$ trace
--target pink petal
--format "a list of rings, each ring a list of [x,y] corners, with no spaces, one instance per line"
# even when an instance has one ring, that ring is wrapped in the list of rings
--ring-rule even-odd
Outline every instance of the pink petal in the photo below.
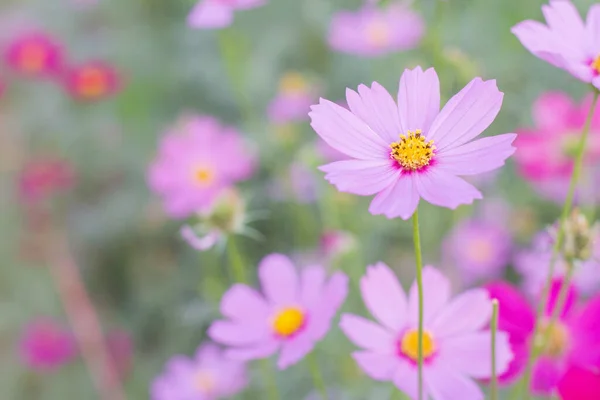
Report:
[[[454,209],[463,204],[470,204],[476,199],[481,199],[482,195],[476,188],[462,179],[445,171],[441,168],[431,168],[424,173],[419,174],[415,174],[416,187],[419,194],[422,198],[432,204],[443,207]]]
[[[573,320],[570,324],[572,335],[572,346],[570,358],[572,362],[582,366],[593,366],[600,367],[600,296],[596,296],[587,302],[581,311]]]
[[[277,340],[270,340],[269,341],[252,346],[240,348],[231,348],[227,349],[224,353],[225,357],[233,360],[248,361],[258,359],[266,358],[277,352],[280,344]]]
[[[401,132],[401,129],[397,106],[394,100],[385,88],[375,81],[370,88],[364,85],[360,85],[357,93],[349,89],[346,92],[346,97],[350,110],[363,121],[388,144],[397,141]]]
[[[552,132],[560,131],[568,129],[571,116],[576,108],[571,97],[562,92],[545,92],[536,100],[533,106],[533,118],[536,126],[542,129],[547,129]]]
[[[371,203],[369,208],[369,212],[374,215],[378,215],[382,214],[391,219],[399,217],[405,220],[410,218],[414,213],[418,205],[420,199],[415,186],[414,174],[410,175],[400,175],[396,183],[389,186],[375,197]]]
[[[539,22],[528,20],[520,23],[514,26],[511,31],[520,41],[525,48],[533,54],[542,59],[559,68],[564,68],[568,63],[562,55],[565,46],[547,26]]]
[[[233,9],[229,6],[219,1],[209,0],[201,0],[192,10],[188,16],[187,22],[189,27],[196,28],[207,29],[222,28],[230,25],[233,21]]]
[[[270,308],[262,296],[255,290],[243,284],[235,284],[224,294],[221,301],[220,310],[222,314],[234,320],[243,321],[266,320],[270,312]]]
[[[310,338],[304,336],[283,343],[278,361],[277,363],[278,369],[283,370],[299,361],[307,355],[314,347],[314,341],[310,340]]]
[[[418,395],[418,374],[416,365],[406,362],[402,362],[396,371],[393,379],[394,385],[412,399],[417,399]],[[429,398],[428,393],[428,389],[424,381],[423,390],[423,395],[425,399]]]
[[[365,349],[385,354],[394,354],[395,344],[395,338],[391,333],[382,327],[362,317],[350,314],[343,314],[340,323],[340,327],[349,339],[356,345]]]
[[[406,69],[401,77],[398,95],[398,103],[401,125],[403,134],[409,131],[422,130],[429,139],[430,134],[428,132],[432,123],[440,111],[440,88],[439,79],[434,69],[430,68],[423,72],[420,66],[412,70]]]
[[[548,26],[555,36],[572,45],[569,56],[575,56],[586,57],[580,51],[583,47],[585,32],[585,27],[577,9],[570,1],[558,0],[551,0],[549,5],[543,5],[542,10]]]
[[[473,289],[465,292],[454,299],[436,314],[430,323],[430,329],[439,337],[443,338],[457,335],[470,333],[482,329],[489,323],[492,312],[492,305],[491,300],[487,291],[483,289]]]
[[[536,362],[533,368],[531,387],[532,392],[537,395],[550,395],[555,389],[564,371],[564,367],[559,366],[559,360],[555,360],[548,357],[542,356]]]
[[[558,384],[558,391],[562,400],[597,400],[600,392],[600,371],[591,371],[578,367],[572,366],[562,377]]]
[[[354,158],[367,160],[382,159],[387,159],[389,151],[389,143],[387,143],[367,126],[364,122],[351,112],[336,104],[324,99],[320,99],[320,104],[312,106],[309,115],[311,118],[311,126],[330,146],[347,155]]]
[[[426,266],[423,270],[422,276],[423,284],[423,291],[424,303],[423,312],[425,324],[429,324],[440,310],[447,304],[450,297],[450,281],[440,272],[436,269],[430,266]],[[411,326],[416,327],[418,323],[418,289],[416,280],[411,287],[408,302],[408,321]]]
[[[439,154],[439,159],[440,167],[450,174],[459,175],[473,175],[488,172],[498,168],[504,165],[506,159],[514,153],[516,149],[511,144],[516,139],[516,134],[504,134],[491,137],[482,138],[454,148],[445,151]]]
[[[363,299],[370,313],[383,325],[393,332],[398,332],[404,327],[407,317],[407,301],[406,296],[397,278],[390,268],[382,262],[376,265],[367,267],[366,275],[360,280],[360,286]]]
[[[427,138],[433,140],[439,152],[443,152],[447,148],[457,147],[471,140],[482,133],[494,120],[501,108],[503,97],[503,93],[498,90],[495,80],[484,81],[480,78],[476,78],[449,100],[432,124]]]
[[[304,269],[301,274],[301,279],[300,300],[302,304],[309,308],[316,304],[320,300],[323,289],[325,283],[326,275],[324,268],[316,266],[310,267]]]
[[[215,342],[226,345],[243,346],[255,343],[267,338],[270,332],[266,320],[261,320],[251,324],[245,324],[226,321],[216,321],[212,323],[207,333]]]
[[[299,296],[299,284],[296,269],[289,258],[281,254],[270,254],[263,258],[260,263],[258,269],[258,273],[262,288],[265,295],[270,302],[276,305],[290,306],[298,302]]]
[[[486,286],[486,290],[488,291],[490,298],[499,300],[499,329],[508,332],[511,336],[515,336],[520,339],[525,340],[533,333],[535,321],[535,311],[521,292],[509,284],[502,282],[495,282]]]
[[[367,351],[352,352],[352,356],[358,365],[367,375],[373,379],[381,381],[388,381],[392,379],[401,362],[395,355],[383,354]]]
[[[600,53],[600,4],[594,4],[589,8],[586,21],[586,42],[587,44],[586,49],[592,54]]]
[[[400,170],[395,167],[389,159],[383,159],[379,160],[347,160],[339,161],[320,167],[322,171],[326,172],[325,179],[332,184],[336,186],[339,191],[362,195],[373,195],[383,190],[393,184],[400,177]]]
[[[555,279],[552,283],[550,290],[550,294],[545,309],[545,314],[548,316],[552,315],[560,294],[563,283],[563,279]],[[566,298],[560,317],[564,319],[569,317],[569,315],[574,308],[575,305],[579,296],[577,289],[572,283],[567,290]]]
[[[332,275],[323,289],[319,302],[313,305],[309,312],[310,316],[309,325],[307,329],[308,335],[315,341],[320,340],[326,335],[330,328],[331,321],[335,316],[346,298],[348,291],[348,277],[340,271]]]
[[[455,369],[449,366],[434,363],[428,367],[424,378],[427,388],[431,395],[433,400],[457,400],[458,397],[462,400],[484,400],[484,395],[478,385]]]

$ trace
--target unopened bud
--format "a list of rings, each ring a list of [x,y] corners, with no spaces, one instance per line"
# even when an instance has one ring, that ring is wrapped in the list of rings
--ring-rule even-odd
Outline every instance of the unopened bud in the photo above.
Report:
[[[569,216],[563,223],[563,227],[564,235],[560,250],[565,260],[580,261],[585,261],[591,258],[593,249],[594,240],[598,228],[596,224],[590,226],[589,222],[585,215],[581,213],[578,209],[574,209]]]

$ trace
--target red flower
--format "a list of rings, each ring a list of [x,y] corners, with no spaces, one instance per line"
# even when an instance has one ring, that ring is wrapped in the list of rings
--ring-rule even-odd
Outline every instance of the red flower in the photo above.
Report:
[[[116,93],[119,88],[120,84],[118,73],[114,67],[104,62],[95,61],[83,64],[72,69],[68,72],[66,82],[67,88],[74,97],[82,100],[93,101],[108,97]]]

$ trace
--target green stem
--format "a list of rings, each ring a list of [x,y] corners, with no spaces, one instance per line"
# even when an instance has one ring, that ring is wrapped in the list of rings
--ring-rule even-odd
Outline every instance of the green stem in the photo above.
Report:
[[[564,222],[567,218],[572,207],[575,191],[581,172],[587,139],[598,98],[599,91],[594,89],[593,99],[582,132],[577,149],[571,178],[569,187],[559,222],[558,233],[554,245],[547,278],[543,289],[541,298],[537,308],[536,317],[536,322],[533,337],[537,337],[539,333],[539,329],[540,321],[549,298],[552,283],[554,275],[555,265],[559,255],[560,248],[564,239]],[[529,387],[532,373],[533,365],[537,357],[536,351],[532,348],[527,364],[523,380],[521,389],[525,399],[530,399]]]
[[[415,210],[413,217],[413,235],[416,266],[416,278],[418,290],[418,400],[423,400],[423,319],[423,292],[422,271],[423,267],[421,245],[419,229],[418,210]]]
[[[542,338],[542,340],[537,347],[539,349],[543,348],[550,338],[553,326],[561,315],[563,310],[566,303],[567,297],[569,290],[575,267],[571,260],[568,264],[568,269],[566,274],[562,281],[556,303],[554,305],[549,322]],[[534,345],[536,345],[535,338],[534,339]]]
[[[492,299],[492,309],[491,332],[491,375],[490,396],[490,400],[498,400],[498,384],[496,366],[496,342],[498,327],[499,303],[497,299]]]
[[[325,382],[322,374],[321,373],[318,361],[315,352],[309,354],[308,358],[310,371],[312,375],[313,381],[315,387],[319,392],[324,400],[328,400],[328,396]]]
[[[233,235],[230,235],[227,240],[228,254],[228,262],[230,266],[230,270],[231,276],[236,282],[241,283],[246,283],[245,263],[237,245],[236,240]]]
[[[269,359],[265,359],[261,361],[262,371],[265,377],[265,381],[267,388],[267,394],[268,394],[267,398],[270,400],[279,400],[280,398],[275,377],[270,364]]]

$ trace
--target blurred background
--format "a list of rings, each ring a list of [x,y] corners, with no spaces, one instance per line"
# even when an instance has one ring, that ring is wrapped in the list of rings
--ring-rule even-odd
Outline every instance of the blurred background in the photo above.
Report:
[[[532,104],[546,90],[562,90],[579,102],[586,92],[585,85],[530,55],[510,32],[511,26],[524,19],[541,19],[541,0],[482,0],[416,1],[409,6],[425,20],[424,38],[413,48],[366,58],[333,50],[326,39],[335,12],[360,9],[359,0],[272,0],[263,7],[236,13],[234,25],[222,30],[197,30],[185,24],[194,0],[3,0],[0,6],[0,44],[4,53],[0,75],[0,266],[0,399],[94,399],[97,393],[86,362],[95,357],[94,339],[102,340],[129,399],[147,399],[151,382],[173,354],[193,354],[211,321],[218,316],[218,300],[233,279],[223,245],[199,252],[184,241],[179,232],[185,221],[170,219],[147,184],[147,168],[156,155],[158,141],[183,115],[210,115],[238,130],[259,159],[253,177],[237,186],[250,218],[248,235],[236,235],[235,242],[251,275],[261,257],[274,251],[291,255],[300,266],[316,262],[345,271],[353,282],[345,309],[364,310],[355,285],[367,264],[382,260],[398,271],[407,287],[414,277],[410,223],[368,214],[368,198],[340,194],[325,182],[317,168],[329,160],[306,118],[285,122],[269,116],[269,104],[290,85],[311,85],[315,103],[319,96],[342,102],[346,88],[378,81],[395,94],[402,70],[418,65],[435,67],[441,79],[443,103],[476,76],[497,80],[505,96],[502,112],[486,134],[494,135],[533,127]],[[510,233],[510,255],[531,245],[532,235],[559,216],[559,207],[519,175],[512,161],[507,167],[476,182],[486,199],[453,211],[421,203],[421,224],[425,262],[447,268],[459,289],[474,283],[463,280],[443,254],[443,241],[462,220],[477,219],[497,224]],[[387,399],[391,386],[364,379],[349,355],[353,346],[336,328],[318,347],[324,373],[337,399]],[[74,325],[93,345],[83,352],[65,339],[63,354],[48,355],[58,366],[38,369],[23,357],[23,345],[32,326],[43,324],[47,340],[55,340],[62,330],[73,336]],[[301,362],[276,376],[284,398],[305,399],[313,393],[308,371]],[[12,56],[32,36],[59,60],[40,69],[34,54],[21,63]],[[261,399],[261,381],[257,376],[240,399]],[[508,256],[500,274],[519,280]],[[574,2],[584,11],[593,1],[582,0]],[[50,72],[60,67],[58,78]]]

